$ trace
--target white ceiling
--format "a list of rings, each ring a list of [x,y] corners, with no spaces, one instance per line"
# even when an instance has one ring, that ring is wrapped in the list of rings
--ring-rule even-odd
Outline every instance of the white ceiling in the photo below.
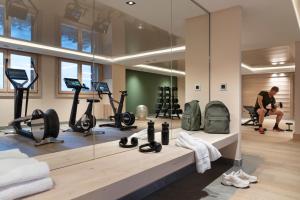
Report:
[[[242,42],[242,46],[243,50],[266,48],[285,45],[288,45],[295,42],[296,40],[300,40],[300,33],[299,31],[296,17],[291,0],[198,0],[196,1],[211,11],[215,11],[234,6],[241,6],[243,10],[243,19]]]
[[[300,40],[300,34],[295,13],[292,4],[292,0],[195,0],[200,4],[211,12],[220,10],[235,6],[241,6],[243,10],[242,50],[266,48],[292,44],[295,40]],[[128,0],[96,0],[135,17],[141,20],[154,25],[167,31],[170,31],[171,0],[136,0],[137,5],[129,6],[125,3]],[[173,0],[173,33],[178,36],[183,36],[184,19],[195,16],[205,14],[205,12],[196,6],[189,0]]]

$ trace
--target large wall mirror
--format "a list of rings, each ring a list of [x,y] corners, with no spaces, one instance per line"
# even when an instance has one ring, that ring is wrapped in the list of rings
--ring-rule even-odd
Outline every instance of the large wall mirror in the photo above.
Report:
[[[2,0],[0,4],[0,60],[2,64],[0,75],[0,108],[2,112],[0,118],[0,150],[19,149],[30,156],[47,161],[52,169],[58,168],[134,149],[119,148],[119,139],[138,133],[143,135],[149,124],[154,123],[155,132],[160,132],[164,123],[169,123],[170,139],[175,139],[181,123],[185,103],[195,99],[199,100],[202,111],[209,100],[209,22],[209,15],[196,1],[166,0],[137,1],[133,3],[121,0],[108,1],[102,0],[64,0],[55,3],[51,0],[30,0],[8,1]],[[26,101],[27,91],[21,88],[29,88],[28,108]],[[37,146],[39,142],[50,143]],[[147,142],[145,136],[141,143]],[[31,138],[23,135],[28,133]]]
[[[169,125],[170,133],[169,138],[174,140],[180,130],[182,115],[185,103],[195,99],[199,100],[203,111],[206,104],[209,100],[209,15],[197,2],[191,1],[169,0],[157,0],[153,1],[139,1],[130,6],[123,1],[100,1],[108,11],[115,14],[111,16],[112,32],[112,54],[115,59],[115,64],[104,66],[103,84],[108,86],[109,91],[103,92],[104,109],[101,110],[103,118],[97,121],[100,126],[95,128],[106,133],[102,135],[95,134],[95,154],[96,158],[131,150],[119,147],[119,140],[124,137],[128,137],[128,144],[131,144],[132,135],[139,138],[139,144],[148,143],[147,131],[148,125],[154,123],[155,135],[155,140],[161,142],[161,130],[164,123]],[[123,121],[121,127],[115,129],[116,122],[110,120],[111,116],[116,116],[114,110],[117,110],[122,96],[120,91],[127,91],[123,106],[122,115],[127,112],[135,114],[135,123],[126,125]],[[99,142],[102,140],[107,142]]]
[[[46,161],[54,169],[93,159],[93,151],[94,139],[88,130],[87,124],[78,120],[87,111],[92,114],[92,109],[100,109],[100,105],[95,103],[95,108],[89,100],[94,96],[92,83],[99,80],[102,75],[102,62],[94,62],[94,51],[96,47],[94,40],[100,33],[94,31],[94,8],[95,4],[94,0],[82,1],[64,0],[57,2],[50,0],[20,0],[16,1],[0,1],[0,57],[2,65],[0,76],[2,81],[0,91],[0,108],[1,112],[0,123],[1,128],[0,139],[0,150],[9,150],[18,148],[22,152],[31,157]],[[29,98],[26,102],[27,94]]]

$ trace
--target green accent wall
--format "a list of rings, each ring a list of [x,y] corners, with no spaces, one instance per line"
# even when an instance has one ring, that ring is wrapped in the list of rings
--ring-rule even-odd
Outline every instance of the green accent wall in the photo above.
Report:
[[[133,112],[135,113],[137,105],[146,105],[148,108],[150,114],[154,114],[157,100],[158,91],[158,87],[163,86],[171,86],[171,78],[170,76],[151,73],[131,70],[126,69],[126,90],[128,91],[128,95],[126,99],[126,111]],[[173,77],[173,86],[177,86],[177,77]]]

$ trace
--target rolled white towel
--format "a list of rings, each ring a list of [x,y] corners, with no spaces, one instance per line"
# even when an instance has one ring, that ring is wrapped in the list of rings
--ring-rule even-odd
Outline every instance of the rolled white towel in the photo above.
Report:
[[[49,178],[45,178],[33,181],[25,182],[26,183],[12,185],[8,187],[2,188],[0,190],[0,199],[3,200],[12,200],[24,197],[38,193],[46,191],[52,189],[54,184],[51,178],[47,177]]]
[[[10,150],[0,151],[0,159],[11,158],[28,158],[28,156],[20,151],[19,149],[12,149]]]
[[[17,163],[15,159],[13,162],[9,162],[12,160],[11,159],[6,163],[4,162],[3,163],[3,165],[7,164],[6,165],[6,169],[2,171],[0,170],[0,187],[5,187],[11,185],[25,182],[43,178],[48,177],[50,172],[48,164],[44,162],[40,162],[34,159],[23,159],[23,162],[19,162],[19,165],[16,165]],[[5,167],[1,165],[2,160],[3,161],[7,159],[0,160],[0,162],[0,169],[3,168]],[[8,163],[10,163],[11,164],[11,169],[8,168],[9,164]],[[20,160],[22,159],[17,159]]]

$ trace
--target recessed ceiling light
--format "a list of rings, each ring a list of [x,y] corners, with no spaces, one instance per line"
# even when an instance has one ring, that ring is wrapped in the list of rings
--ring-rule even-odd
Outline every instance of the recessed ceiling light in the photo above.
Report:
[[[281,65],[286,64],[284,63],[286,62],[282,61],[278,63]]]
[[[276,62],[272,62],[272,65],[277,65],[279,63]]]
[[[126,4],[131,5],[135,5],[137,3],[133,1],[127,1]]]
[[[142,30],[143,29],[143,25],[141,24],[139,24],[138,27],[139,30]]]

